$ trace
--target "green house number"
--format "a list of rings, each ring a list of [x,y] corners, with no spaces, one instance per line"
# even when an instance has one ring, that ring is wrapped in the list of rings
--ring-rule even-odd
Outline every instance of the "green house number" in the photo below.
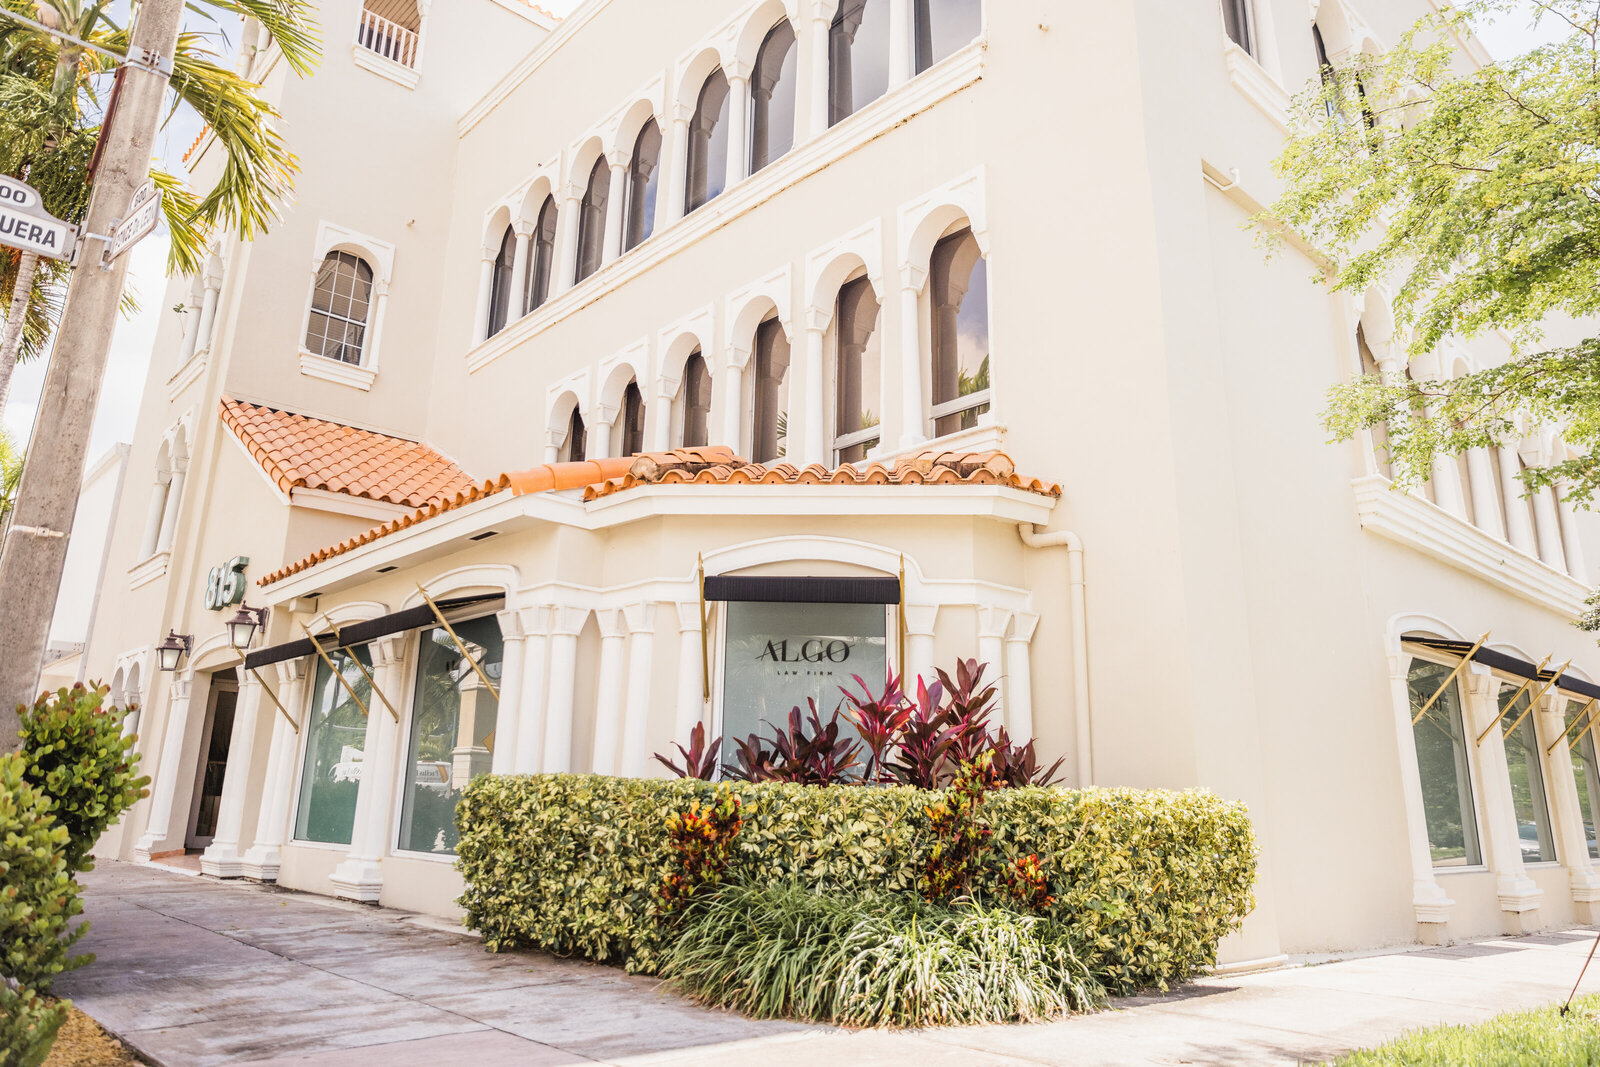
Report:
[[[241,556],[233,559],[225,565],[212,568],[208,577],[204,602],[207,609],[217,611],[243,602],[246,590],[246,584],[243,572],[249,563],[249,558]]]

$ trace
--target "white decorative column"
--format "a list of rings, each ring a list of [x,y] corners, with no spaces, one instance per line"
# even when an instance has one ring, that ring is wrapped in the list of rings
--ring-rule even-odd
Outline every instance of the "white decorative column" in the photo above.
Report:
[[[305,721],[303,693],[307,659],[282,661],[276,665],[279,682],[277,690],[278,700],[297,719],[294,726],[274,706],[275,720],[272,744],[269,754],[254,842],[243,858],[242,871],[245,876],[264,881],[276,880],[281,860],[281,847],[287,839],[287,822],[296,775],[295,765],[299,750],[299,734],[296,726],[303,728]]]
[[[829,102],[830,90],[830,40],[832,17],[831,5],[820,5],[814,9],[807,41],[809,51],[808,106],[811,136],[819,136],[830,128]]]
[[[928,440],[927,421],[924,411],[924,384],[920,329],[920,296],[928,274],[924,269],[904,264],[901,268],[899,293],[901,348],[900,370],[901,390],[901,434],[899,447],[903,450],[913,449]]]
[[[674,401],[682,381],[663,378],[658,380],[656,395],[653,402],[646,408],[649,448],[654,451],[666,451],[672,447],[671,438]]]
[[[523,610],[523,627],[526,637],[520,708],[521,722],[518,727],[513,772],[519,774],[539,773],[545,730],[546,665],[550,627],[550,608],[541,606]]]
[[[191,355],[209,352],[212,347],[212,340],[222,281],[222,264],[220,258],[209,255],[204,271],[204,291],[199,319],[193,340]]]
[[[1578,800],[1564,714],[1569,697],[1553,692],[1542,698],[1534,715],[1536,736],[1541,752],[1550,749],[1544,761],[1552,808],[1551,814],[1558,843],[1557,855],[1568,870],[1576,917],[1580,923],[1592,923],[1600,914],[1600,880],[1588,848],[1589,837]]]
[[[891,89],[909,80],[915,73],[913,0],[890,0],[890,31],[888,86]]]
[[[807,314],[805,330],[805,353],[803,366],[805,403],[800,415],[804,429],[803,444],[797,465],[820,464],[829,465],[826,442],[827,415],[824,367],[825,355],[825,331],[832,312],[827,309],[810,308]],[[793,456],[793,432],[796,412],[791,408],[789,415],[789,433],[785,449]]]
[[[553,252],[555,263],[555,274],[552,294],[569,289],[573,286],[576,274],[583,188],[575,183],[570,183],[564,187],[558,222],[557,242]]]
[[[1419,940],[1432,944],[1441,944],[1453,904],[1436,878],[1426,824],[1426,812],[1412,722],[1412,714],[1408,682],[1412,657],[1401,650],[1389,655],[1389,684],[1395,724],[1411,867],[1413,878],[1413,906],[1417,923]]]
[[[242,671],[229,746],[224,781],[213,840],[200,858],[203,873],[222,878],[240,877],[243,873],[240,848],[249,778],[253,770],[255,741],[259,711],[263,698],[262,685],[251,672]]]
[[[145,832],[135,847],[135,859],[148,862],[152,856],[175,850],[181,851],[184,845],[181,834],[175,842],[170,838],[169,829],[176,791],[180,783],[180,766],[190,704],[193,677],[172,674],[168,689],[168,712],[165,718],[162,749],[153,784],[150,813]]]
[[[623,615],[620,610],[610,609],[595,612],[601,638],[594,738],[591,766],[592,773],[603,775],[616,775],[618,743],[623,709],[625,636]]]
[[[1587,586],[1591,583],[1576,521],[1575,511],[1569,499],[1570,485],[1565,482],[1558,482],[1554,488],[1557,498],[1558,515],[1563,539],[1567,573]]]
[[[1491,536],[1502,539],[1506,537],[1500,494],[1495,477],[1492,458],[1487,448],[1472,448],[1467,451],[1468,476],[1472,492],[1474,524]]]
[[[623,611],[628,633],[627,689],[620,774],[629,777],[643,777],[648,756],[646,735],[648,729],[650,707],[654,696],[652,675],[655,614],[655,604],[631,605]]]
[[[165,499],[163,515],[156,546],[156,551],[166,551],[171,547],[175,534],[179,510],[181,506],[188,462],[187,457],[174,457],[172,463],[172,472]]]
[[[1434,499],[1437,504],[1458,517],[1470,522],[1474,517],[1468,514],[1466,502],[1460,478],[1460,469],[1454,455],[1437,454],[1433,457],[1431,468]],[[1431,420],[1435,413],[1430,409],[1428,413]]]
[[[494,272],[498,249],[482,248],[482,256],[480,268],[480,282],[474,316],[473,334],[470,342],[475,345],[487,339],[489,335],[490,309],[494,284]]]
[[[1540,557],[1546,564],[1559,571],[1567,571],[1567,566],[1562,540],[1561,521],[1552,486],[1545,486],[1537,491],[1532,497],[1537,523],[1537,537]]]
[[[996,686],[996,696],[992,706],[992,722],[997,725],[1004,724],[1010,729],[1007,704],[1004,698],[1006,666],[1004,655],[1004,643],[1011,621],[1011,612],[1005,609],[981,606],[978,610],[978,663],[988,666],[984,676],[985,682]]]
[[[531,268],[531,249],[532,223],[519,217],[512,222],[515,244],[513,269],[510,286],[509,302],[506,320],[508,325],[528,313],[525,304],[528,272]]]
[[[677,606],[679,625],[679,661],[673,743],[688,746],[693,727],[702,720],[705,704],[703,672],[704,668],[704,650],[702,646],[702,630],[701,605],[697,602],[680,602]]]
[[[161,529],[166,510],[166,503],[171,494],[172,471],[163,469],[157,471],[149,505],[145,529],[141,541],[140,560],[148,559],[158,551]]]
[[[609,193],[606,207],[602,264],[610,263],[621,254],[625,217],[627,213],[627,181],[630,158],[627,151],[614,151],[606,155],[610,170],[609,179]]]
[[[1536,918],[1525,918],[1526,913],[1538,910],[1543,892],[1525,873],[1504,745],[1498,698],[1502,683],[1485,669],[1473,663],[1463,675],[1467,697],[1466,718],[1469,745],[1488,727],[1488,733],[1476,747],[1485,834],[1487,838],[1486,857],[1497,878],[1496,888],[1508,934],[1528,933],[1537,926]]]
[[[199,335],[199,318],[204,307],[194,308],[193,303],[198,295],[202,305],[205,298],[203,289],[197,284],[192,285],[186,302],[177,365],[181,367],[187,365],[195,354]]]
[[[729,87],[729,136],[724,190],[730,190],[746,177],[750,158],[749,141],[749,115],[750,109],[749,66],[741,62],[729,62],[723,68]]]
[[[744,404],[742,381],[743,373],[751,354],[748,349],[730,348],[728,362],[724,370],[720,391],[722,397],[724,417],[722,438],[720,442],[713,439],[710,443],[725,445],[741,455],[748,454],[740,452],[742,435]],[[718,386],[714,382],[714,391]]]
[[[401,757],[397,749],[405,723],[398,723],[383,699],[374,693],[370,701],[349,854],[330,876],[335,895],[363,902],[378,902],[383,884],[382,860],[388,851],[395,793],[395,768]],[[403,679],[404,649],[408,640],[401,634],[376,639],[369,645],[375,687],[389,698],[397,714],[406,715],[407,708],[398,691]]]
[[[498,775],[514,773],[522,717],[521,708],[526,651],[526,635],[522,628],[519,612],[508,609],[497,614],[503,642],[502,673],[498,686],[499,697],[497,705],[493,747],[491,757],[491,773]]]
[[[917,682],[920,677],[930,683],[935,680],[934,643],[935,628],[939,605],[907,605],[905,609],[907,634],[906,643],[906,663],[902,667],[902,689],[915,700]]]
[[[1525,488],[1520,476],[1520,468],[1515,450],[1508,447],[1502,447],[1497,450],[1501,470],[1505,507],[1507,515],[1507,538],[1513,546],[1532,556],[1539,555],[1527,501],[1522,496]]]
[[[549,683],[542,768],[545,773],[567,773],[571,771],[577,640],[589,614],[586,609],[563,606],[555,609],[550,639]]]
[[[1005,639],[1006,701],[1008,732],[1014,741],[1021,744],[1031,740],[1035,734],[1031,680],[1031,644],[1039,619],[1038,613],[1017,612],[1013,617],[1010,630]]]
[[[587,440],[586,457],[591,460],[611,458],[614,438],[620,436],[615,426],[619,411],[618,407],[604,404],[595,404],[585,421],[587,429]]]
[[[654,228],[658,231],[683,217],[686,197],[689,135],[689,128],[695,108],[692,103],[679,102],[673,105],[670,140],[665,147],[668,168],[658,194],[656,224]]]

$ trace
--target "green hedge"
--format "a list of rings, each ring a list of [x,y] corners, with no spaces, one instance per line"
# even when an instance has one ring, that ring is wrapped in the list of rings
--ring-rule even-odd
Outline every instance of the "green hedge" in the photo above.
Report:
[[[980,895],[994,904],[1005,900],[1000,862],[1009,856],[1038,854],[1057,900],[1048,915],[1069,928],[1094,976],[1114,992],[1170,985],[1215,962],[1217,944],[1253,906],[1256,844],[1244,808],[1206,793],[1026,788],[992,792],[981,810],[993,831],[993,860],[979,877]],[[544,774],[532,777],[481,776],[469,786],[459,807],[459,865],[469,885],[460,902],[492,950],[524,945],[626,965],[631,971],[658,972],[673,928],[659,919],[657,889],[676,864],[666,834],[666,819],[718,788],[706,782]],[[733,783],[745,817],[729,875],[760,884],[787,880],[821,893],[885,892],[915,894],[928,837],[926,807],[935,795],[907,788],[829,787]]]

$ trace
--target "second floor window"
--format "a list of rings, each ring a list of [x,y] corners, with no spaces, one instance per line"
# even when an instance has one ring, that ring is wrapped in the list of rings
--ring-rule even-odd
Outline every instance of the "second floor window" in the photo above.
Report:
[[[792,25],[785,19],[769,32],[758,54],[750,84],[751,100],[751,146],[750,173],[755,173],[791,150],[795,142],[797,61],[796,37]]]
[[[508,321],[512,296],[512,280],[514,272],[517,240],[514,229],[508,226],[504,234],[498,255],[494,264],[490,294],[490,305],[488,335],[493,336],[503,330]]]
[[[977,426],[978,418],[990,409],[990,369],[987,268],[977,241],[970,228],[945,237],[936,245],[931,259],[932,305],[932,401],[936,437]]]
[[[1223,12],[1224,26],[1228,37],[1238,46],[1254,56],[1255,53],[1249,7],[1250,0],[1221,0]]]
[[[539,213],[533,238],[532,264],[527,276],[527,287],[524,300],[525,311],[532,311],[545,303],[549,296],[554,263],[558,216],[556,201],[553,196],[547,196]]]
[[[889,0],[840,0],[831,25],[829,40],[829,125],[837,123],[883,95],[888,89],[890,30]]]
[[[683,397],[684,401],[682,447],[703,447],[709,444],[709,419],[711,403],[711,378],[702,353],[697,350],[688,359],[685,366],[683,381]]]
[[[982,31],[982,0],[915,0],[914,12],[916,33],[916,69],[920,73],[972,42]]]
[[[646,123],[637,138],[630,163],[627,182],[628,198],[624,250],[631,250],[649,237],[653,229],[660,173],[659,162],[662,140],[661,129],[653,119]]]
[[[589,177],[586,191],[581,201],[575,281],[582,281],[596,272],[603,263],[604,241],[609,194],[610,168],[603,155],[595,164]]]
[[[753,390],[752,457],[755,462],[766,464],[777,462],[785,452],[787,429],[786,376],[791,357],[790,344],[779,320],[773,318],[763,322],[757,331],[754,358]]]
[[[729,103],[729,83],[720,67],[708,77],[701,90],[695,112],[689,128],[685,213],[691,212],[720,194],[726,186],[729,139],[728,119]]]
[[[327,255],[317,273],[305,343],[308,352],[356,365],[362,362],[373,284],[373,272],[370,266],[352,253],[337,250]]]

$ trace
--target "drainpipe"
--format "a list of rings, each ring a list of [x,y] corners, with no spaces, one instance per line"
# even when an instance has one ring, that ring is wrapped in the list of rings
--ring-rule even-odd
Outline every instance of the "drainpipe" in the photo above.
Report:
[[[1092,755],[1092,735],[1089,692],[1085,586],[1082,542],[1078,535],[1069,531],[1042,532],[1032,523],[1020,523],[1017,528],[1021,539],[1027,547],[1037,549],[1064,547],[1068,550],[1069,587],[1076,737],[1076,757],[1077,783],[1080,788],[1093,784]]]

